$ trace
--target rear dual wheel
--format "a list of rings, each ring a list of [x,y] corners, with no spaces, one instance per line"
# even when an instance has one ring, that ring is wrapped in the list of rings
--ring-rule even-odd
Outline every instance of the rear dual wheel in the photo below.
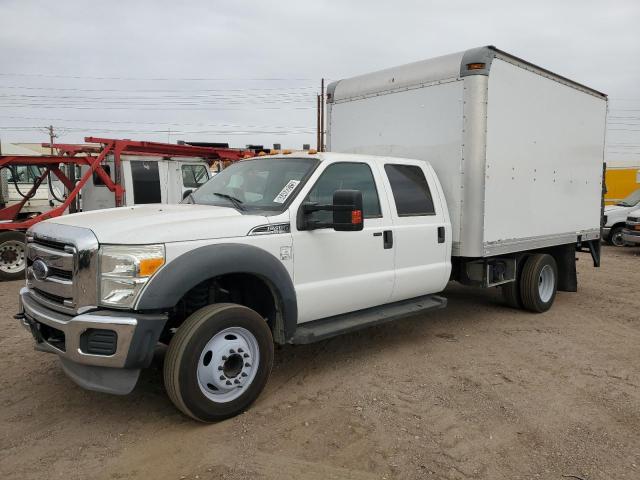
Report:
[[[515,308],[523,308],[532,312],[541,313],[549,310],[553,303],[557,292],[558,276],[557,265],[554,258],[547,254],[535,254],[527,258],[516,281],[505,284],[502,288],[503,297],[508,305]]]
[[[169,397],[179,410],[197,420],[205,422],[219,421],[239,414],[252,404],[266,385],[273,363],[274,352],[272,335],[266,321],[256,312],[246,307],[235,304],[214,304],[202,308],[191,315],[180,327],[170,342],[165,360],[164,371],[165,386]]]

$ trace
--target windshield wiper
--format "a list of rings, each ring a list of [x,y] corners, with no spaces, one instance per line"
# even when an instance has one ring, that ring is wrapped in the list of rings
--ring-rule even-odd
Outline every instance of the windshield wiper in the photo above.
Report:
[[[241,211],[245,210],[242,206],[242,201],[230,195],[216,192],[213,192],[213,195],[219,196],[223,198],[228,199],[233,204],[235,208]]]

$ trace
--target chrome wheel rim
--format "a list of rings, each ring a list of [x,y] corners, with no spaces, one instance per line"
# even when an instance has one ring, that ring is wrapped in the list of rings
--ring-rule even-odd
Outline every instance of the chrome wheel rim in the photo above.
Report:
[[[542,302],[547,303],[551,298],[553,294],[554,288],[555,283],[554,272],[551,266],[545,265],[540,272],[538,286],[539,292],[539,296]]]
[[[258,343],[254,335],[246,329],[239,327],[230,327],[219,332],[208,341],[201,353],[197,368],[198,383],[201,391],[209,400],[218,403],[230,402],[241,396],[254,380],[259,366],[259,348]]]
[[[0,245],[0,271],[7,273],[18,273],[24,270],[25,266],[25,250],[24,243],[17,241],[6,241]]]

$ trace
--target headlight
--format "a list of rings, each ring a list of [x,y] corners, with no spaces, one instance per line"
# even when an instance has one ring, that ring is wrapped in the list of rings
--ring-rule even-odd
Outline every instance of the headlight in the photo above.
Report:
[[[103,245],[100,249],[100,301],[101,305],[125,308],[132,307],[138,295],[146,283],[165,262],[165,252],[164,245]]]

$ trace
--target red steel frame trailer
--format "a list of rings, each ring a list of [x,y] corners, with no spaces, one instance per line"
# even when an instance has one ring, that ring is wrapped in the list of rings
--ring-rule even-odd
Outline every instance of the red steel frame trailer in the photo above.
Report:
[[[116,206],[122,206],[124,189],[120,183],[119,175],[121,155],[144,155],[169,157],[173,156],[203,158],[212,161],[216,160],[235,161],[255,155],[251,150],[204,147],[153,142],[86,137],[84,141],[95,145],[55,144],[43,144],[43,146],[58,149],[59,155],[30,156],[20,155],[0,155],[0,168],[15,165],[32,165],[45,167],[43,173],[35,181],[32,188],[21,202],[0,209],[0,231],[13,230],[25,230],[40,221],[62,215],[69,206],[77,197],[82,188],[93,174],[97,174],[108,188],[114,193]],[[46,212],[24,220],[17,220],[22,208],[49,174],[54,174],[63,184],[70,193],[62,204]],[[86,165],[90,167],[76,183],[72,182],[60,168],[60,164]],[[115,165],[115,181],[111,179],[102,164],[109,154],[113,154]]]
[[[24,231],[38,222],[63,215],[69,206],[76,201],[81,190],[94,174],[98,175],[106,187],[114,194],[116,207],[122,206],[124,190],[120,176],[121,155],[204,158],[211,163],[216,160],[235,161],[256,155],[253,150],[184,145],[154,142],[88,137],[84,141],[94,145],[56,144],[43,144],[43,146],[57,149],[59,155],[0,155],[0,168],[22,165],[32,165],[44,168],[41,174],[34,182],[33,186],[20,202],[0,208],[0,281],[20,278],[23,274],[25,262],[24,255]],[[27,217],[21,214],[22,209],[47,177],[54,174],[65,187],[68,193],[63,202],[59,205],[46,212]],[[90,166],[78,181],[73,181],[60,169],[61,164]],[[115,165],[113,181],[104,168],[104,163],[109,155],[113,155]]]

